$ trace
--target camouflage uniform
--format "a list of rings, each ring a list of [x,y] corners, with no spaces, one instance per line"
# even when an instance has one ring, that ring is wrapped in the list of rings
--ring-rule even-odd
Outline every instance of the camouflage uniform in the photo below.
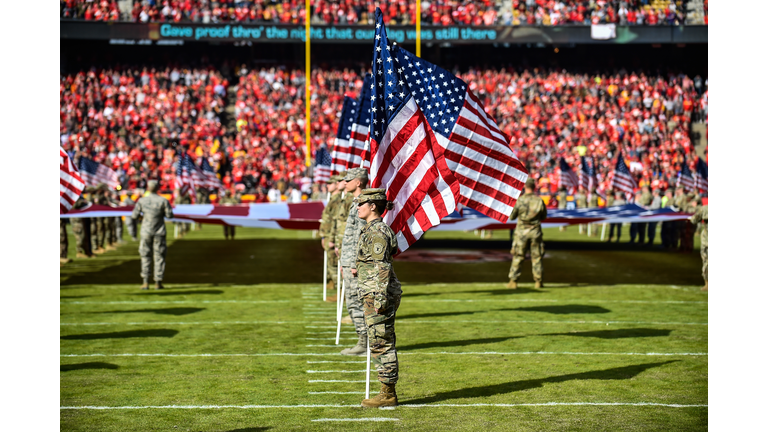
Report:
[[[566,209],[567,199],[567,192],[565,191],[560,191],[557,196],[558,202],[558,209],[562,210]]]
[[[104,243],[103,218],[94,217],[96,218],[91,218],[91,231],[92,251],[100,253],[104,251],[103,246]],[[103,202],[98,190],[93,190],[90,198],[90,202],[95,205],[101,205]]]
[[[688,220],[693,224],[701,223],[701,246],[700,251],[703,265],[702,269],[702,273],[705,283],[706,288],[708,284],[708,204],[701,207],[698,207],[694,215]]]
[[[518,222],[514,232],[514,239],[511,251],[513,258],[509,276],[510,281],[517,281],[521,273],[521,265],[525,259],[526,253],[530,250],[532,262],[533,279],[537,282],[541,282],[543,273],[542,258],[544,254],[543,234],[541,228],[541,221],[547,218],[547,209],[542,199],[533,193],[526,193],[519,198],[510,216],[510,220],[518,218]]]
[[[678,220],[673,222],[673,227],[671,243],[672,248],[679,248],[682,246],[680,243],[685,228],[686,222],[685,220]],[[680,212],[684,212],[687,205],[686,196],[682,189],[677,189],[671,204]]]
[[[328,255],[327,278],[333,287],[337,285],[337,271],[338,258],[335,254],[333,249],[329,245],[333,240],[331,230],[333,222],[333,215],[335,214],[341,199],[341,191],[335,191],[331,196],[322,213],[319,231],[320,237],[325,239],[325,249]],[[332,180],[334,183],[339,180],[337,175]]]
[[[225,191],[225,197],[222,198],[220,202],[223,205],[236,205],[240,203],[236,198],[232,197],[230,191]],[[230,239],[230,238],[234,240],[235,236],[235,226],[223,225],[224,234],[226,239]]]
[[[158,282],[162,281],[165,268],[165,258],[167,249],[166,242],[166,231],[164,218],[170,219],[174,217],[170,204],[166,199],[153,192],[139,199],[134,208],[132,216],[135,220],[143,213],[143,222],[141,228],[141,236],[139,250],[141,258],[141,276],[146,284],[150,278],[150,260],[154,254],[154,280]]]
[[[129,235],[132,240],[136,240],[136,221],[130,216],[125,216],[125,222]],[[126,206],[132,206],[136,204],[129,195],[123,203]]]
[[[191,223],[176,222],[180,236],[185,235],[190,229]],[[179,195],[176,204],[191,204],[191,198],[188,193],[187,194]]]
[[[692,252],[693,250],[694,237],[696,228],[690,220],[683,220],[683,228],[681,237],[680,248],[681,252]],[[687,201],[682,211],[686,213],[695,213],[697,209],[696,203],[698,203],[693,193],[689,193],[687,196]]]
[[[574,199],[576,203],[576,207],[579,208],[586,208],[587,206],[587,198],[585,194],[581,191],[579,191],[574,195]]]
[[[341,206],[338,215],[346,219],[338,224],[338,231],[342,234],[337,236],[336,244],[340,246],[340,264],[342,268],[343,281],[346,287],[345,296],[348,311],[360,340],[364,342],[367,335],[363,305],[358,295],[358,279],[352,275],[351,269],[356,269],[357,250],[361,231],[367,223],[358,217],[357,206],[357,199],[350,194],[348,199],[344,198],[347,203],[345,210]],[[363,168],[358,168],[350,170],[346,180],[350,181],[356,178],[364,178],[367,182],[367,174]]]
[[[92,256],[90,233],[90,218],[71,218],[72,229],[76,240],[76,249],[77,253],[88,257]],[[73,207],[73,209],[79,209],[89,205],[82,196],[76,202]]]
[[[397,252],[397,242],[394,232],[380,217],[365,224],[359,239],[356,265],[358,273],[358,292],[363,301],[365,318],[372,359],[378,373],[378,379],[382,384],[395,385],[398,380],[399,365],[396,351],[395,316],[400,304],[402,294],[401,285],[392,266],[393,255]],[[384,194],[382,189],[366,189],[358,199],[360,203],[379,198],[378,194]],[[366,194],[369,190],[375,193]]]

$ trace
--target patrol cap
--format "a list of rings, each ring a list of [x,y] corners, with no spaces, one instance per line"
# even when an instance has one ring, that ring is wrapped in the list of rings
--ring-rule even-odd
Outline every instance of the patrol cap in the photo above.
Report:
[[[526,181],[525,183],[525,187],[527,188],[531,188],[531,189],[535,188],[536,184],[535,180],[531,177],[529,176]]]
[[[159,186],[158,181],[156,180],[149,180],[147,183],[147,190],[153,192],[157,191]]]
[[[338,176],[339,175],[334,175],[329,178],[328,184],[333,184],[339,181]]]
[[[347,176],[348,171],[343,171],[338,174],[338,181],[346,181],[345,177]]]
[[[346,175],[344,178],[345,181],[350,181],[355,179],[359,179],[368,180],[368,173],[364,168],[360,167],[359,168],[355,168],[348,170]]]
[[[379,201],[387,201],[386,193],[386,189],[380,188],[370,188],[368,189],[364,189],[360,195],[357,198],[358,205],[363,204],[368,202]]]

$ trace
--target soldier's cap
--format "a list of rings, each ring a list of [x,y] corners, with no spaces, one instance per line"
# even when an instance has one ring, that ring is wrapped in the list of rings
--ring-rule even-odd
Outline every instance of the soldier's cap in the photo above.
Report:
[[[346,175],[344,179],[346,181],[350,181],[356,179],[368,180],[368,173],[364,168],[360,167],[359,168],[355,168],[348,170]]]
[[[338,182],[338,175],[334,175],[329,178],[328,184],[333,184],[337,182]]]
[[[338,174],[338,181],[346,181],[345,177],[346,177],[348,172],[347,171],[343,171]]]
[[[536,182],[533,178],[529,176],[526,181],[525,183],[525,187],[527,188],[531,188],[531,189],[535,188],[536,184]]]
[[[91,193],[95,191],[97,189],[93,186],[86,186],[84,190],[85,193]]]
[[[386,193],[386,189],[380,188],[370,188],[368,189],[364,189],[361,194],[357,197],[357,201],[358,205],[360,205],[368,202],[379,201],[387,201]]]
[[[159,185],[157,180],[150,180],[148,181],[147,182],[147,190],[153,192],[158,190]]]

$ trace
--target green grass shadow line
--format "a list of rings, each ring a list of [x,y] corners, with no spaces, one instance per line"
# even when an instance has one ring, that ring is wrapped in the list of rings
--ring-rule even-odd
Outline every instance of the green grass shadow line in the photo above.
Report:
[[[60,372],[66,372],[78,370],[99,369],[106,369],[115,370],[119,368],[119,366],[114,364],[102,362],[88,362],[86,363],[72,364],[60,365]]]
[[[152,313],[160,315],[169,315],[178,316],[187,315],[206,310],[206,308],[182,307],[177,307],[175,308],[145,309],[129,310],[116,310],[106,311],[88,312],[92,314],[120,314],[143,313]]]
[[[90,333],[71,335],[61,336],[60,340],[87,340],[110,339],[141,338],[150,338],[154,337],[171,338],[177,335],[180,331],[169,329],[153,329],[151,330],[137,330],[117,332],[101,333]]]
[[[495,309],[492,311],[509,311],[532,312],[540,312],[558,315],[579,314],[601,314],[610,313],[611,310],[599,306],[574,304],[574,305],[535,306],[531,307],[507,308]]]

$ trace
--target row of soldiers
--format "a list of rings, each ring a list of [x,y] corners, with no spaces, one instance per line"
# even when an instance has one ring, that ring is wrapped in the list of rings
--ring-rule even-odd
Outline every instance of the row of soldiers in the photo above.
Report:
[[[71,223],[76,242],[76,258],[92,258],[99,254],[116,249],[118,244],[123,243],[123,221],[121,217],[98,217],[96,218],[60,218],[60,260],[62,264],[71,261],[68,257],[68,239],[66,229],[67,223]],[[73,207],[75,209],[80,209],[94,205],[117,207],[120,203],[114,191],[110,190],[104,183],[100,185],[86,188]],[[136,241],[136,221],[126,216],[125,225],[132,240]],[[122,205],[134,205],[133,201],[129,196]]]

